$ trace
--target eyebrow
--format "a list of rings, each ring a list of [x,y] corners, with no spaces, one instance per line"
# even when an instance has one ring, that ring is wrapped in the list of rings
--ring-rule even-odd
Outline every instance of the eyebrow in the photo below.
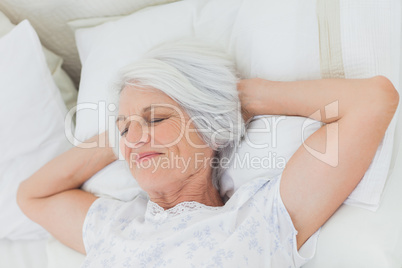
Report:
[[[149,106],[142,109],[142,113],[148,112],[150,110],[154,107],[161,107],[157,105],[151,105],[153,106]],[[123,120],[124,122],[127,118],[127,117],[123,115],[119,115],[116,120],[115,122],[116,124],[120,121]]]

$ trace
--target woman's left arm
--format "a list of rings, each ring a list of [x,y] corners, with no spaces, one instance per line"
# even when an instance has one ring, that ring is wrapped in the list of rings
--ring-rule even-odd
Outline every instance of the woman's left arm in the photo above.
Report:
[[[84,254],[85,252],[82,234],[82,229],[86,215],[90,207],[97,197],[92,194],[79,189],[82,184],[90,178],[97,172],[117,159],[108,143],[107,131],[97,135],[61,154],[50,161],[42,167],[31,176],[20,184],[17,194],[17,203],[26,216],[42,226],[61,242],[74,249]],[[86,146],[94,144],[89,148]]]
[[[370,164],[389,124],[397,108],[399,100],[399,95],[389,80],[382,76],[367,79],[330,79],[289,82],[277,82],[259,79],[242,80],[238,86],[240,98],[246,119],[259,114],[273,114],[292,115],[308,117],[327,123],[310,136],[289,160],[283,172],[281,182],[281,197],[291,217],[293,224],[298,232],[297,243],[299,249],[310,236],[319,229],[338,208],[359,183]]]

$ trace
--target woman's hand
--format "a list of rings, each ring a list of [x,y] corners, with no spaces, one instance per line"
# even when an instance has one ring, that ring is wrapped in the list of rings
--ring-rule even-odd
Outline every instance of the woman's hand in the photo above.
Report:
[[[281,82],[268,80],[260,78],[252,78],[250,79],[246,79],[240,80],[237,87],[239,94],[239,98],[241,102],[242,110],[242,114],[244,119],[246,123],[250,120],[255,116],[259,115],[286,114],[284,110],[277,110],[269,109],[274,105],[281,104],[277,102],[272,98],[272,94]]]
[[[240,101],[241,101],[242,112],[243,118],[246,123],[254,116],[258,114],[257,111],[257,107],[261,105],[258,103],[261,98],[259,95],[261,94],[261,91],[259,78],[255,78],[251,79],[244,79],[239,82],[237,86]]]

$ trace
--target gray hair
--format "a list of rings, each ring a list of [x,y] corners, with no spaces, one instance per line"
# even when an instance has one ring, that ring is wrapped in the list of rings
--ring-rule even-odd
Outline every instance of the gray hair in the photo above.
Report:
[[[239,80],[232,58],[226,53],[213,46],[208,45],[196,39],[184,39],[158,46],[149,51],[139,60],[122,68],[116,86],[118,95],[127,84],[143,87],[150,87],[160,90],[177,102],[192,119],[196,129],[210,129],[210,132],[196,132],[215,153],[214,157],[218,159],[212,167],[212,181],[215,188],[219,190],[219,181],[228,164],[233,158],[235,152],[245,132],[245,127],[241,112],[241,108],[237,88],[237,84]],[[222,164],[226,160],[226,167]]]

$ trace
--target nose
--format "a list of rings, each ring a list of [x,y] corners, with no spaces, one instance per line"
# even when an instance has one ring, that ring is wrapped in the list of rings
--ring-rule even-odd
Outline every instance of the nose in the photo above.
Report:
[[[146,122],[143,118],[138,116],[139,117],[130,118],[130,121],[127,132],[125,142],[126,147],[133,148],[138,148],[142,146],[150,141],[150,135],[148,126]]]

